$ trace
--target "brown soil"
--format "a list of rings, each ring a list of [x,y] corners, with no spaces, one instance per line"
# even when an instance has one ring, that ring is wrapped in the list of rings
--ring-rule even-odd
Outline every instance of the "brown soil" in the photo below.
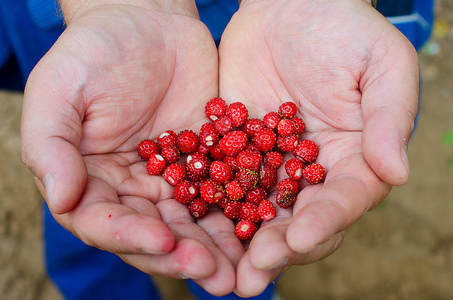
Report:
[[[418,127],[411,140],[409,150],[412,172],[410,182],[402,187],[395,188],[383,204],[365,216],[348,230],[342,248],[328,258],[308,266],[293,267],[283,275],[277,286],[284,299],[453,299],[453,293],[453,160],[453,142],[446,140],[447,133],[453,134],[453,73],[453,2],[444,0],[437,3],[438,24],[430,42],[431,50],[427,49],[420,54],[422,77],[422,98]],[[0,91],[0,194],[3,198],[0,202],[0,298],[15,300],[48,300],[61,299],[59,293],[47,279],[43,269],[40,208],[41,199],[30,173],[21,161],[19,132],[22,94]],[[185,291],[183,281],[157,278],[166,299],[192,299]],[[440,52],[431,51],[440,45]]]

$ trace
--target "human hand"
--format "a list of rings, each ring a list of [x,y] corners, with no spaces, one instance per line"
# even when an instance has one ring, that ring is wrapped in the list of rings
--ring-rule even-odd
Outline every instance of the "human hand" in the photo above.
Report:
[[[217,50],[209,32],[197,18],[195,7],[174,11],[173,2],[138,4],[123,4],[119,1],[114,5],[89,1],[78,2],[76,8],[62,5],[68,27],[53,47],[32,72],[25,90],[21,133],[23,160],[35,175],[37,184],[56,220],[87,244],[115,253],[128,263],[147,273],[179,278],[192,278],[210,293],[221,295],[232,291],[235,285],[235,265],[244,251],[241,244],[234,235],[234,225],[220,213],[213,213],[198,223],[194,222],[186,207],[173,199],[172,189],[161,177],[148,175],[143,161],[139,160],[136,150],[140,140],[147,138],[153,139],[166,130],[198,129],[206,119],[201,109],[208,98],[217,96],[218,88]]]
[[[312,186],[305,185],[292,209],[278,209],[276,218],[262,225],[252,240],[248,250],[238,264],[236,292],[242,296],[258,295],[280,273],[292,265],[308,264],[330,255],[341,245],[345,229],[378,204],[388,195],[393,185],[402,185],[408,180],[409,170],[406,153],[407,142],[412,130],[417,108],[418,94],[418,64],[416,52],[404,36],[366,2],[358,0],[342,1],[244,1],[225,31],[220,46],[219,88],[221,98],[245,102],[252,116],[262,117],[266,112],[276,110],[280,103],[293,100],[299,105],[299,112],[306,123],[306,131],[302,137],[311,139],[319,145],[320,153],[317,159],[328,171],[324,183]]]

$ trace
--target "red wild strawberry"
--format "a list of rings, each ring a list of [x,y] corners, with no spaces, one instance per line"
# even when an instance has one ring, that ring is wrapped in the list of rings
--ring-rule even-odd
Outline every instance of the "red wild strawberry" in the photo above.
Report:
[[[164,158],[159,154],[153,153],[155,154],[151,154],[149,158],[146,166],[147,170],[150,175],[157,175],[161,173],[165,169],[166,163]]]
[[[286,189],[278,191],[277,190],[277,194],[276,201],[277,205],[278,205],[283,208],[287,208],[293,205],[296,200],[296,194],[290,189]]]
[[[185,154],[192,153],[198,150],[199,144],[199,138],[197,134],[190,130],[183,130],[177,135],[176,144],[178,148],[181,152]]]
[[[277,137],[274,131],[270,129],[263,129],[255,134],[253,141],[254,143],[260,151],[264,153],[272,150],[276,142]]]
[[[201,196],[204,200],[210,204],[216,203],[218,201],[224,198],[226,195],[222,187],[214,182],[213,180],[207,180],[202,183],[202,184],[199,189],[199,192]]]
[[[226,114],[227,105],[223,99],[218,97],[210,99],[206,104],[205,109],[205,114],[207,118],[214,122],[215,121]]]
[[[284,136],[288,136],[292,135],[295,131],[295,127],[294,124],[291,119],[282,119],[279,123],[277,127],[277,131],[279,135]]]
[[[180,155],[178,148],[175,146],[168,146],[161,149],[161,156],[169,163],[174,163],[178,161],[179,161]]]
[[[302,161],[300,159],[296,158],[292,158],[285,162],[285,170],[289,177],[295,180],[300,180],[298,179],[302,178],[302,171],[304,167],[304,165]]]
[[[238,131],[232,131],[223,136],[219,142],[220,148],[222,152],[226,155],[231,156],[235,156],[241,151],[244,149],[247,143],[247,138],[246,134],[242,131],[236,130]]]
[[[318,183],[322,181],[324,177],[324,173],[325,171],[323,167],[319,164],[318,163],[314,163],[305,167],[302,172],[304,177],[307,182],[313,185]]]
[[[283,118],[287,118],[287,119],[291,118],[295,116],[297,112],[297,107],[295,103],[291,102],[285,102],[280,105],[278,109],[278,114]]]
[[[277,112],[269,112],[263,117],[263,121],[266,127],[270,129],[274,130],[277,128],[279,121],[280,123],[281,118],[278,114]]]
[[[157,138],[157,142],[158,142],[160,147],[162,148],[176,145],[176,142],[177,136],[175,132],[171,130],[168,130],[164,132]]]
[[[208,210],[208,203],[204,200],[202,198],[198,197],[191,201],[189,205],[189,212],[195,219],[199,219],[204,217],[207,214]]]
[[[260,152],[260,151],[257,147],[252,141],[248,141],[244,150],[255,152],[261,153]]]
[[[205,155],[198,152],[194,152],[196,153],[189,154],[186,159],[186,162],[187,174],[192,180],[193,181],[199,181],[207,177],[209,169],[209,163],[208,159]]]
[[[225,205],[224,212],[225,216],[231,219],[239,219],[242,205],[242,203],[237,201],[227,201],[229,202]]]
[[[277,149],[280,151],[285,152],[289,152],[294,151],[298,143],[298,137],[295,135],[291,135],[289,136],[279,136],[277,139]]]
[[[283,163],[283,157],[281,153],[274,151],[269,151],[271,152],[267,152],[264,156],[264,165],[269,165],[276,169]]]
[[[226,156],[222,151],[220,145],[221,144],[216,144],[211,147],[209,153],[211,157],[213,160],[222,161]]]
[[[260,221],[262,219],[261,218],[258,211],[258,207],[251,203],[247,202],[243,203],[242,204],[240,214],[240,219],[243,220],[248,220],[256,223]]]
[[[238,238],[243,241],[249,240],[253,237],[257,230],[257,227],[255,223],[251,221],[247,220],[242,220],[237,223],[235,230],[235,233]]]
[[[236,201],[232,201],[227,197],[225,195],[225,197],[217,201],[216,204],[219,208],[224,209],[225,209],[225,208],[229,202],[241,203]]]
[[[185,179],[186,175],[186,169],[184,165],[179,163],[174,163],[170,165],[164,170],[163,176],[168,183],[172,186],[174,186],[181,181]]]
[[[152,140],[147,139],[140,142],[137,149],[138,153],[139,156],[144,160],[148,160],[151,154],[159,153],[160,149],[158,143]]]
[[[263,159],[261,154],[258,152],[249,151],[245,150],[246,151],[242,151],[237,155],[236,159],[237,165],[241,168],[252,170],[254,171],[258,171]]]
[[[231,131],[233,127],[233,123],[232,119],[228,116],[223,116],[214,122],[214,125],[219,134],[223,136],[224,135]]]
[[[259,176],[258,172],[247,169],[240,169],[235,175],[235,181],[237,181],[244,192],[246,192],[255,187],[259,180]]]
[[[263,221],[268,221],[273,219],[276,215],[276,209],[275,207],[270,200],[266,199],[265,199],[261,201],[258,207],[258,211],[260,216]]]
[[[295,116],[290,120],[292,120],[295,128],[295,130],[294,134],[297,136],[299,136],[304,132],[305,128],[305,124],[301,118],[297,116]]]
[[[252,139],[256,132],[260,131],[265,128],[264,122],[261,120],[257,118],[251,118],[246,121],[243,127],[243,130],[247,135],[249,139]]]
[[[288,189],[292,190],[296,195],[299,193],[299,186],[297,181],[293,179],[289,178],[287,178],[280,181],[277,186],[277,191],[280,191]]]
[[[226,193],[230,200],[237,201],[244,197],[245,193],[242,189],[238,181],[237,180],[233,180],[229,182],[225,185],[225,187]]]
[[[210,166],[210,172],[209,170],[210,178],[223,185],[232,180],[233,180],[233,173],[230,167],[225,163],[221,161],[213,161]]]
[[[260,179],[258,185],[266,189],[270,188],[271,187],[276,183],[277,177],[277,169],[274,168],[269,165],[265,165],[261,167],[260,172]]]
[[[226,111],[226,115],[230,117],[232,119],[233,123],[232,122],[233,127],[239,127],[243,125],[247,119],[248,117],[248,111],[246,107],[243,103],[239,102],[235,102],[231,104],[230,104],[227,109]]]
[[[225,156],[224,160],[222,161],[230,167],[232,172],[235,173],[240,169],[237,163],[236,158],[237,157],[231,156]]]
[[[180,203],[188,205],[192,200],[196,198],[198,194],[198,190],[194,183],[191,182],[186,180],[183,180],[176,184],[176,185],[174,189],[174,198]]]
[[[219,141],[219,134],[213,123],[206,123],[204,124],[203,124],[200,130],[199,136],[200,140],[200,144],[207,147],[211,147]]]
[[[207,147],[201,144],[200,144],[197,152],[201,153],[205,155],[206,155],[210,153],[210,147]]]
[[[262,200],[264,200],[267,196],[267,191],[263,188],[258,186],[252,189],[247,192],[245,197],[245,201],[253,204],[258,206]]]
[[[318,155],[318,148],[316,144],[311,140],[307,139],[300,141],[296,147],[293,152],[294,156],[299,158],[303,160],[306,163],[310,163],[314,161],[317,157]]]

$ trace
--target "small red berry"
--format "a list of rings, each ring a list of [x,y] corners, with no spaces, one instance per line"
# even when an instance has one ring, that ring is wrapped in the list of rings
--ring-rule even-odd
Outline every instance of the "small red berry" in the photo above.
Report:
[[[222,151],[220,145],[221,144],[214,144],[210,149],[209,153],[212,159],[215,160],[222,161],[226,156]]]
[[[248,191],[256,186],[260,178],[258,172],[247,169],[240,169],[235,175],[235,181],[237,181],[244,192]]]
[[[305,124],[301,118],[297,116],[295,116],[290,120],[292,120],[295,128],[295,130],[294,134],[297,136],[299,136],[304,132],[305,128]]]
[[[246,121],[243,127],[243,130],[247,135],[249,139],[252,139],[255,134],[265,128],[264,122],[261,120],[257,118],[251,118]]]
[[[226,155],[231,156],[235,156],[241,151],[244,149],[247,143],[247,136],[243,131],[235,130],[237,131],[232,131],[223,136],[219,142],[219,145],[222,152]]]
[[[283,190],[277,191],[277,195],[276,200],[277,205],[278,205],[283,208],[287,208],[293,205],[296,200],[296,195],[293,190],[289,189],[285,189]]]
[[[225,216],[231,219],[239,219],[242,205],[242,203],[237,201],[230,201],[229,199],[224,208],[224,212]]]
[[[207,177],[209,170],[209,161],[207,157],[203,154],[198,152],[194,152],[196,153],[189,154],[186,159],[186,164],[187,172],[188,176],[193,180],[191,181],[199,181]]]
[[[228,182],[225,186],[226,193],[230,200],[237,201],[244,197],[245,193],[241,187],[240,183],[236,180],[231,180],[233,181]]]
[[[277,112],[269,112],[263,117],[263,121],[266,127],[270,129],[274,130],[277,128],[279,121],[280,123],[281,118],[278,114]]]
[[[225,209],[225,208],[229,202],[234,202],[241,203],[236,201],[232,201],[227,197],[225,195],[225,197],[217,201],[216,204],[219,208],[224,209]]]
[[[221,98],[218,97],[210,99],[206,104],[205,109],[205,114],[207,118],[214,122],[215,121],[226,114],[227,105],[226,102]]]
[[[296,158],[292,158],[285,162],[285,170],[289,177],[295,180],[300,180],[298,179],[302,178],[302,171],[304,167],[304,165],[302,161],[300,159]]]
[[[249,151],[246,150],[244,151],[239,152],[236,158],[237,165],[241,168],[247,169],[255,171],[258,171],[263,159],[261,154],[259,152]]]
[[[293,152],[294,156],[299,158],[303,160],[303,162],[307,163],[311,163],[312,162],[317,158],[318,154],[318,147],[312,140],[306,139],[299,142]]]
[[[258,185],[266,189],[268,189],[273,186],[276,182],[277,178],[277,169],[274,168],[269,165],[265,165],[261,167],[260,172],[260,179]]]
[[[279,136],[277,139],[277,149],[280,151],[285,152],[289,152],[294,151],[298,143],[298,137],[295,135],[291,135],[289,136]]]
[[[318,183],[322,181],[324,177],[325,170],[324,169],[321,165],[317,163],[313,163],[305,167],[302,172],[303,172],[303,176],[307,182],[313,185]]]
[[[277,131],[279,135],[284,136],[288,136],[292,135],[295,131],[295,127],[294,124],[291,119],[282,119],[279,123],[277,127]]]
[[[277,186],[277,191],[281,191],[284,190],[289,189],[292,191],[297,195],[299,192],[299,186],[297,181],[293,179],[289,178],[287,178],[280,181]]]
[[[268,221],[273,219],[276,215],[276,209],[275,207],[270,200],[266,199],[265,199],[261,201],[258,207],[258,211],[260,216],[263,221]]]
[[[144,160],[148,160],[151,154],[158,153],[159,153],[160,149],[158,143],[152,140],[147,139],[140,142],[137,149],[138,153],[139,156]]]
[[[236,158],[237,157],[231,156],[225,156],[224,160],[222,161],[230,167],[232,172],[235,173],[240,169],[237,163]]]
[[[178,148],[175,146],[166,146],[168,147],[163,147],[161,150],[161,156],[169,163],[174,163],[178,161],[179,161],[180,155]]]
[[[208,203],[204,200],[202,198],[198,197],[191,201],[189,205],[189,212],[195,219],[199,219],[204,217],[207,213],[209,208]]]
[[[236,236],[241,240],[244,241],[251,239],[257,231],[257,227],[255,223],[251,221],[247,220],[240,220],[236,226],[235,231]]]
[[[174,163],[170,165],[164,170],[163,176],[168,183],[172,186],[174,186],[181,181],[185,179],[186,175],[186,169],[184,165],[179,163]]]
[[[216,126],[212,123],[207,123],[203,124],[200,130],[199,136],[200,140],[200,144],[207,147],[211,147],[219,141],[219,133],[215,127]]]
[[[246,193],[245,200],[247,202],[249,202],[255,205],[259,205],[261,201],[265,199],[267,196],[267,190],[263,188],[258,186],[250,190]]]
[[[271,152],[267,152],[264,156],[264,165],[269,165],[276,169],[283,163],[283,157],[281,153],[274,151],[269,151]]]
[[[243,203],[242,204],[240,214],[240,219],[243,220],[248,220],[256,223],[260,221],[262,219],[261,218],[258,211],[258,207],[255,205],[251,203],[247,202]]]
[[[197,134],[190,130],[183,130],[177,135],[176,144],[178,148],[181,152],[185,154],[192,153],[198,150],[199,144],[200,144],[199,140],[199,136]]]
[[[227,109],[226,111],[226,115],[230,117],[232,119],[233,123],[232,122],[233,127],[239,127],[243,125],[247,119],[248,117],[248,111],[246,107],[243,103],[239,102],[235,102],[231,104],[230,104]]]
[[[233,173],[231,169],[227,164],[222,161],[213,161],[210,166],[210,170],[209,172],[210,178],[223,185],[224,185],[230,181],[233,180]]]
[[[277,137],[274,131],[270,129],[263,129],[255,134],[253,141],[254,143],[260,151],[264,153],[272,150],[276,143]]]
[[[233,126],[233,120],[228,116],[223,116],[215,121],[214,124],[215,127],[219,134],[222,136],[226,134],[232,130]]]
[[[159,135],[159,136],[157,139],[157,141],[160,147],[162,148],[176,145],[176,142],[177,136],[175,132],[171,130],[168,130]]]
[[[146,167],[149,174],[152,175],[157,175],[161,173],[165,169],[166,163],[164,158],[159,154],[154,153],[150,155],[149,159],[148,159]]]
[[[291,118],[295,116],[297,112],[297,107],[295,103],[291,102],[285,102],[280,105],[278,109],[278,114],[283,118],[287,118],[287,119]]]
[[[192,200],[196,198],[198,194],[198,189],[195,185],[195,184],[191,182],[186,180],[183,180],[176,184],[176,185],[174,189],[174,198],[180,203],[188,205]]]

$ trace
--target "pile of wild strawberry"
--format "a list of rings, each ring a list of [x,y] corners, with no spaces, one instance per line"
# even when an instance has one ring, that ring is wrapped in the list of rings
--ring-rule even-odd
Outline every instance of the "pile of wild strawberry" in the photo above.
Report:
[[[205,114],[210,121],[202,125],[198,134],[190,130],[183,130],[177,134],[171,130],[164,132],[155,140],[143,140],[138,147],[138,155],[147,162],[146,166],[149,174],[154,175],[162,174],[168,183],[174,187],[174,198],[179,202],[188,206],[190,214],[195,218],[201,218],[207,215],[209,204],[214,204],[221,208],[226,216],[236,221],[236,235],[242,240],[251,239],[258,227],[261,220],[267,221],[273,219],[276,214],[275,206],[267,197],[268,189],[277,184],[276,204],[283,208],[287,208],[293,205],[300,190],[299,181],[303,177],[309,184],[316,184],[323,180],[324,168],[315,161],[318,154],[318,146],[309,139],[300,140],[300,136],[306,127],[303,120],[296,115],[297,107],[293,102],[286,102],[280,105],[277,112],[267,113],[262,120],[257,118],[249,118],[248,110],[240,101],[227,105],[222,98],[213,98],[205,105]],[[277,169],[283,164],[288,177],[277,183]],[[293,157],[283,163],[283,154],[292,151]]]

